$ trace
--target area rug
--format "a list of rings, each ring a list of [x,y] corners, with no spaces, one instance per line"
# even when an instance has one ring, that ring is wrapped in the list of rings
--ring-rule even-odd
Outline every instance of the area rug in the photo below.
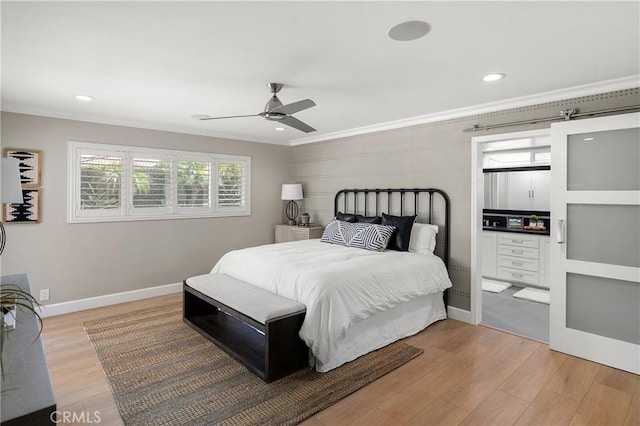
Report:
[[[526,287],[514,294],[513,297],[532,301],[546,304],[550,304],[550,291],[541,289]]]
[[[269,425],[292,425],[300,422],[420,355],[423,350],[398,342],[373,352],[327,373],[318,373],[308,368],[269,384],[264,382],[205,338],[183,323],[181,305],[149,309],[83,324],[107,377],[125,425],[210,425],[214,424]]]

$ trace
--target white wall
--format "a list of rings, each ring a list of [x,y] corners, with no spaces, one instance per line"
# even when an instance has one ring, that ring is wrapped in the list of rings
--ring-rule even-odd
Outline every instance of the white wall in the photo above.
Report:
[[[38,296],[40,289],[50,288],[50,303],[57,303],[181,282],[186,277],[208,272],[221,255],[232,249],[274,242],[274,225],[282,222],[281,184],[290,181],[290,147],[108,125],[2,112],[1,147],[42,150],[42,175],[41,224],[6,224],[7,242],[0,264],[2,275],[27,272],[34,295]],[[79,224],[66,224],[67,176],[67,144],[68,140],[252,156],[252,215],[247,217],[189,219]]]

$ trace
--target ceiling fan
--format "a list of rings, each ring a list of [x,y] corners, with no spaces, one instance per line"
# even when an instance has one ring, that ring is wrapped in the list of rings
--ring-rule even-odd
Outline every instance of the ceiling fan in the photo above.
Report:
[[[284,84],[278,83],[268,83],[272,96],[266,104],[263,111],[257,114],[217,117],[213,117],[197,115],[194,117],[200,120],[210,120],[234,118],[251,117],[259,116],[271,121],[276,121],[307,133],[317,130],[307,124],[295,118],[291,114],[316,106],[315,102],[309,99],[299,101],[284,105],[278,98],[277,94],[282,88]]]

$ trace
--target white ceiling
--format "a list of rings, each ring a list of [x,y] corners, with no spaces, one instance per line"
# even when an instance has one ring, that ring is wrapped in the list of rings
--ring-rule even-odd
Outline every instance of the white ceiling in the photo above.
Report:
[[[573,87],[619,79],[637,81],[640,73],[640,5],[639,1],[615,2],[254,2],[20,2],[2,1],[2,110],[273,143],[301,142],[310,136],[316,139],[363,127]],[[196,121],[191,114],[230,115],[259,113],[269,97],[267,82],[285,83],[279,95],[284,104],[311,97],[318,105],[294,115],[318,130],[308,134],[289,128],[283,132],[274,131],[276,124],[258,117],[210,121]],[[418,41],[398,42],[387,37],[388,29],[407,20],[427,20],[432,32]],[[490,72],[504,72],[508,78],[493,84],[482,83],[481,77]],[[96,97],[92,103],[83,103],[74,99],[76,93]]]

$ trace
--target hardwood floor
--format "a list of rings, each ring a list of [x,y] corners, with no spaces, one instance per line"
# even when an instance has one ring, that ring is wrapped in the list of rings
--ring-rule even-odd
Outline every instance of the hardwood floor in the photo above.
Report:
[[[406,343],[425,349],[422,355],[304,422],[305,426],[360,425],[610,425],[640,426],[640,380],[639,376],[552,351],[544,344],[481,326],[474,326],[453,320],[446,320],[435,324],[415,336],[405,339]],[[83,328],[83,322],[152,307],[181,302],[181,295],[176,294],[44,319],[43,336],[53,388],[59,411],[98,414],[103,425],[122,425],[121,420],[103,371]]]

